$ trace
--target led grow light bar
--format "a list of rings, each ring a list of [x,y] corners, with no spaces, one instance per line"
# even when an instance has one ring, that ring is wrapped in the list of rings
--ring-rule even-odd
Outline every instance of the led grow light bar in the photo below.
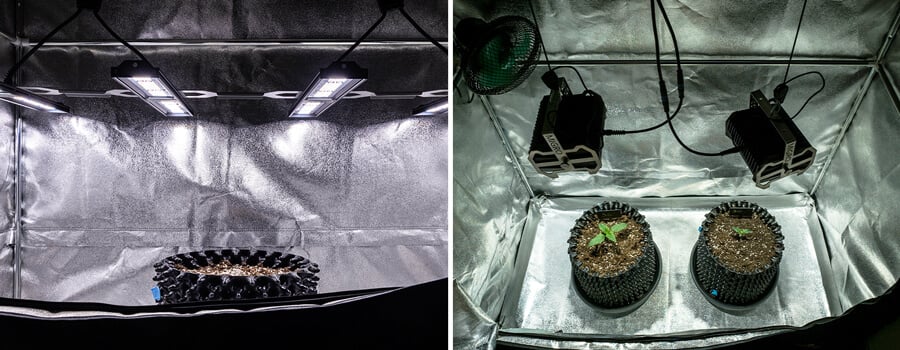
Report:
[[[300,96],[292,108],[291,117],[316,117],[342,98],[351,91],[367,80],[369,70],[359,67],[355,62],[343,61],[333,63],[326,68],[322,69]]]
[[[0,100],[4,101],[30,109],[52,113],[68,113],[71,109],[64,104],[53,101],[23,89],[18,88],[9,84],[0,83]]]
[[[449,103],[447,98],[442,98],[435,101],[422,105],[418,107],[413,110],[413,116],[432,116],[444,114],[448,112]]]
[[[160,71],[145,61],[129,60],[111,69],[112,78],[133,92],[159,112],[169,117],[186,117],[194,115],[183,101],[184,97],[165,77]]]

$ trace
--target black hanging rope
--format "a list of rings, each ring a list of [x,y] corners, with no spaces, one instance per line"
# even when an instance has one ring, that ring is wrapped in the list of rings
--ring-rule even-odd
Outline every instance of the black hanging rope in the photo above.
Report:
[[[371,33],[385,18],[387,14],[386,12],[383,12],[376,22],[363,34],[355,43],[342,54],[335,62],[340,62],[361,43],[364,39],[368,37]]]
[[[413,19],[405,10],[402,6],[399,10],[402,15],[406,18],[415,29],[433,44],[445,53],[448,53],[448,49],[442,45],[419,26]]]
[[[109,27],[96,10],[93,12],[94,16],[105,30],[112,36],[120,42],[136,55],[143,61],[152,66],[143,54],[122,38]]]
[[[4,79],[4,83],[11,84],[14,75],[25,61],[29,58],[42,46],[60,30],[72,21],[81,13],[82,9],[79,8],[76,12],[69,17],[62,23],[56,27],[42,39],[33,47],[18,61],[9,69]]]
[[[791,51],[787,65],[785,74],[783,80],[783,84],[786,84],[789,72],[792,59],[796,45],[805,11],[807,4],[807,0],[804,0],[801,11],[800,18],[799,17],[797,28],[795,32],[795,38],[794,38]]]

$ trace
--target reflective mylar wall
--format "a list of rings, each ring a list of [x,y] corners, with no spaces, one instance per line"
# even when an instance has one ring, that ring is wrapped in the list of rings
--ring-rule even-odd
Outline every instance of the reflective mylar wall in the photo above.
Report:
[[[485,105],[477,99],[467,104],[464,99],[457,98],[454,107],[454,174],[453,178],[454,244],[453,276],[454,280],[454,344],[459,348],[477,348],[486,346],[496,328],[490,325],[499,315],[502,301],[513,278],[515,257],[524,224],[526,207],[529,197],[528,190],[517,173]]]
[[[683,58],[745,58],[786,59],[790,51],[803,1],[765,0],[707,1],[703,0],[672,0],[662,2],[675,29]],[[652,59],[654,48],[650,11],[650,1],[620,1],[614,2],[584,1],[532,0],[550,59]],[[857,0],[853,1],[809,1],[795,53],[796,58],[854,58],[869,59],[876,56],[900,6],[899,2],[887,0]],[[515,0],[469,1],[454,1],[454,17],[461,18],[476,16],[488,20],[505,15],[517,15],[531,19],[528,2]],[[668,34],[660,34],[665,53],[664,58],[674,58]],[[664,28],[663,19],[657,14],[658,23]]]
[[[825,175],[822,185],[817,194],[820,218],[831,249],[831,266],[842,305],[846,308],[862,301],[882,294],[900,279],[900,233],[897,229],[900,224],[897,214],[900,210],[900,160],[896,153],[900,143],[900,114],[891,101],[881,76],[877,76],[863,99],[858,113],[855,118]]]
[[[893,87],[898,88],[900,81],[900,43],[896,38],[899,32],[894,32],[894,38],[895,38],[885,56],[883,60],[883,63],[890,76],[893,81]],[[900,29],[896,30],[900,31]]]
[[[14,110],[12,106],[6,103],[0,103],[0,172],[3,172],[0,176],[0,198],[5,199],[0,202],[0,297],[13,297],[13,248],[11,244],[14,236],[14,199],[13,195],[15,186],[14,176],[15,124]],[[15,56],[15,50],[11,43],[9,36],[3,34],[7,31],[12,32],[12,22],[5,22],[9,17],[8,13],[11,8],[11,3],[0,2],[0,18],[5,24],[0,27],[0,74],[5,76],[6,72],[14,62]]]
[[[374,2],[339,9],[330,3],[299,5],[289,1],[274,1],[245,6],[240,3],[175,2],[151,3],[129,1],[108,3],[100,12],[124,38],[165,41],[137,48],[180,89],[246,95],[241,99],[187,98],[195,118],[166,118],[138,99],[118,96],[91,97],[49,96],[73,108],[68,116],[23,111],[22,175],[23,179],[22,298],[54,301],[86,301],[129,305],[152,304],[153,263],[175,253],[211,248],[248,247],[307,255],[321,266],[319,292],[408,286],[448,276],[447,190],[448,117],[410,117],[413,108],[434,99],[415,96],[446,89],[446,54],[429,44],[399,42],[359,46],[348,58],[369,69],[369,80],[357,89],[382,97],[345,99],[316,119],[287,119],[292,99],[262,98],[264,92],[302,90],[315,75],[348,48],[350,43],[312,44],[308,42],[355,40],[381,14]],[[78,41],[110,40],[90,15],[83,15],[23,65],[21,85],[92,93],[122,88],[110,78],[110,68],[135,56],[119,45]],[[26,3],[24,31],[33,41],[65,17],[74,3],[61,1]],[[446,2],[430,1],[408,5],[408,12],[439,40],[446,41]],[[390,15],[368,40],[424,40],[399,13]],[[299,26],[294,13],[319,17],[316,26]],[[234,39],[243,42],[199,42]]]

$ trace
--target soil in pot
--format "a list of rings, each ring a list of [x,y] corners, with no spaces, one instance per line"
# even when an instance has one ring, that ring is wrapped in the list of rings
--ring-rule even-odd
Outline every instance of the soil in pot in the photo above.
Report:
[[[644,234],[637,223],[623,214],[618,218],[602,220],[598,217],[593,218],[586,226],[581,229],[581,234],[576,239],[575,258],[591,271],[603,276],[614,276],[627,270],[643,254],[644,240]],[[599,225],[604,224],[609,228],[619,223],[627,223],[627,227],[616,234],[616,243],[607,239],[595,246],[589,248],[589,242],[596,236],[601,233]]]
[[[723,213],[709,226],[708,237],[708,242],[711,253],[716,256],[720,263],[731,270],[741,273],[752,273],[769,265],[776,254],[776,236],[756,212],[750,218],[737,217],[727,213]]]
[[[660,276],[660,259],[658,251],[652,240],[652,236],[649,226],[639,212],[626,204],[615,202],[603,202],[587,211],[576,221],[574,226],[570,231],[567,250],[572,268],[574,289],[583,300],[596,307],[602,313],[610,315],[621,316],[634,311],[644,303],[655,288]],[[591,245],[592,240],[600,244]]]
[[[292,268],[287,266],[283,267],[268,267],[261,265],[255,265],[233,264],[227,261],[224,261],[217,264],[206,266],[202,266],[195,268],[189,268],[182,265],[176,264],[175,268],[184,272],[197,274],[212,275],[247,276],[274,275],[282,274],[291,272]]]

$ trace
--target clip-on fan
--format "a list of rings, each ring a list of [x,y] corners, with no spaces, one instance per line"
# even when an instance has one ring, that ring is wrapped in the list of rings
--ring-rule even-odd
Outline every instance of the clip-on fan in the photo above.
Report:
[[[505,93],[520,85],[531,73],[534,68],[533,62],[538,57],[540,50],[536,25],[525,18],[517,16],[503,16],[488,23],[478,18],[467,18],[460,21],[455,28],[457,50],[460,54],[462,71],[469,89],[478,95],[497,95]]]

